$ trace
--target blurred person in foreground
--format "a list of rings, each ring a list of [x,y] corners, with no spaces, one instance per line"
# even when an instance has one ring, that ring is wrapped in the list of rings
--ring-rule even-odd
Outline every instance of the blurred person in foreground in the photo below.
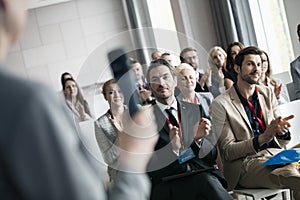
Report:
[[[143,173],[157,138],[151,128],[144,126],[149,123],[156,130],[155,124],[149,118],[151,110],[145,108],[134,116],[135,123],[125,115],[124,124],[128,125],[120,135],[120,149],[122,149],[119,162],[123,172],[119,173],[116,184],[106,192],[102,180],[103,174],[98,173],[91,158],[86,152],[79,140],[71,120],[65,112],[65,107],[61,104],[56,94],[40,84],[21,79],[11,75],[1,65],[0,70],[1,97],[0,102],[0,134],[0,193],[1,199],[10,200],[18,199],[43,200],[56,200],[127,199],[147,199],[150,191],[147,176]],[[24,27],[26,19],[26,0],[0,0],[0,58],[2,63],[4,62],[9,48],[19,37]],[[141,139],[132,133],[142,133],[148,136]],[[136,125],[136,129],[130,129],[133,125]],[[137,153],[144,156],[135,157]]]

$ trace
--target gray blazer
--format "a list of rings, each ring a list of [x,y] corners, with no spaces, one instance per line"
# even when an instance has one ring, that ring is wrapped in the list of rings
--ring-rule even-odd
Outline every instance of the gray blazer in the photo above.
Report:
[[[292,62],[291,62],[290,66],[290,70],[294,86],[295,91],[296,99],[300,99],[300,56],[298,57]]]
[[[209,113],[209,109],[210,105],[214,98],[212,94],[209,92],[196,92],[196,95],[206,115],[207,116],[211,115]],[[182,94],[179,94],[176,98],[181,101],[183,100],[183,98]]]
[[[1,95],[0,102],[0,183],[0,193],[1,199],[20,200],[24,199],[39,200],[65,200],[70,199],[74,200],[125,199],[147,199],[149,196],[150,185],[146,174],[133,174],[123,173],[118,174],[118,180],[114,186],[107,192],[102,181],[104,171],[96,172],[95,160],[91,160],[85,149],[77,136],[73,121],[65,112],[67,108],[58,100],[57,96],[48,89],[40,84],[17,78],[7,73],[0,67],[0,91]]]

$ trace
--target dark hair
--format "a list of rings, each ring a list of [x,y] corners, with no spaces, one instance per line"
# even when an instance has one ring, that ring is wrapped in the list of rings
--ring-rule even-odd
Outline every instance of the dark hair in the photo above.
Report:
[[[65,85],[67,81],[72,81],[76,84],[77,88],[78,86],[76,82],[73,78],[65,78],[67,79],[63,79],[62,84],[63,82],[63,90],[67,89],[65,88],[66,86]]]
[[[64,88],[65,78],[63,78],[67,75],[71,76],[71,77],[73,80],[73,76],[68,72],[64,72],[61,76],[61,82],[62,88]]]
[[[270,78],[270,81],[271,85],[275,86],[276,82],[272,77],[272,69],[269,57],[267,53],[265,51],[261,50],[263,55],[264,54],[265,54],[267,59],[268,64],[268,68],[265,74],[266,76],[266,77]]]
[[[233,42],[229,44],[226,51],[227,56],[226,63],[226,70],[230,70],[233,69],[234,63],[234,59],[231,54],[231,50],[233,46],[239,46],[241,50],[242,48],[243,50],[244,46],[242,43],[238,42]]]
[[[151,62],[149,67],[148,68],[146,75],[147,82],[150,83],[150,71],[155,68],[160,66],[163,65],[169,68],[170,71],[173,77],[175,77],[175,70],[173,66],[167,61],[164,59],[158,58],[160,59],[155,60]]]
[[[180,61],[183,62],[185,61],[185,58],[183,56],[186,52],[193,51],[197,52],[197,50],[195,48],[191,47],[187,47],[183,49],[180,54]]]
[[[242,66],[242,62],[243,62],[246,55],[252,54],[261,56],[263,52],[258,47],[254,46],[249,46],[245,48],[240,51],[235,58],[235,64],[241,67]]]
[[[84,107],[85,113],[86,113],[90,116],[92,117],[87,101],[85,100],[82,94],[81,90],[78,85],[76,81],[72,78],[66,78],[68,79],[64,79],[63,84],[63,90],[65,90],[65,85],[67,81],[73,81],[75,84],[77,88],[76,102],[77,101],[79,101]]]
[[[115,79],[111,79],[107,81],[103,84],[102,89],[102,93],[105,99],[108,99],[106,97],[107,87],[112,84],[116,84],[116,83]]]
[[[300,37],[300,24],[298,24],[297,28],[297,32],[299,39]]]
[[[265,54],[267,59],[268,65],[268,69],[266,73],[265,73],[267,77],[269,77],[270,78],[272,74],[272,70],[270,62],[269,56],[266,52],[262,50],[262,54]]]
[[[166,52],[162,54],[161,57],[166,56],[170,56],[171,54],[167,52]]]

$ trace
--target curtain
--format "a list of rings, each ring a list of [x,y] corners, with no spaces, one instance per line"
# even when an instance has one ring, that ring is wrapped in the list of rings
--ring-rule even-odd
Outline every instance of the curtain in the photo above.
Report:
[[[227,47],[231,42],[238,41],[242,43],[247,46],[250,45],[256,45],[257,47],[257,42],[250,8],[248,0],[210,0],[210,4],[215,28],[219,45],[225,49],[227,49]]]
[[[149,63],[151,61],[149,56],[154,48],[155,50],[156,47],[153,30],[154,29],[145,27],[151,27],[150,13],[149,14],[146,0],[122,0],[124,10],[130,36],[134,47],[131,53],[135,54],[135,58],[138,58],[141,64],[145,63]]]

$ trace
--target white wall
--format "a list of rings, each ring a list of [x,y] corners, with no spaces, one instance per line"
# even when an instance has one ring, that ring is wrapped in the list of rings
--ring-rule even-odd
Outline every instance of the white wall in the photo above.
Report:
[[[205,70],[208,66],[207,58],[208,56],[208,52],[213,46],[217,45],[217,39],[214,28],[213,23],[213,17],[210,11],[210,0],[189,0],[183,1],[181,0],[173,1],[175,19],[177,18],[176,24],[178,31],[182,32],[181,39],[181,49],[182,49],[188,46],[191,46],[197,49],[200,62],[200,67]]]
[[[84,70],[84,77],[81,75],[82,71],[82,67],[91,53],[98,47],[105,49],[120,44],[124,41],[128,42],[128,39],[116,40],[110,46],[106,42],[108,39],[121,32],[127,30],[126,24],[121,1],[117,0],[72,0],[72,1],[29,10],[27,26],[22,40],[11,49],[8,56],[8,63],[14,72],[24,77],[40,80],[49,85],[56,91],[61,90],[60,81],[60,76],[62,72],[69,71],[78,79],[80,87],[94,83],[99,78],[95,76],[95,65],[89,68],[90,74]],[[104,66],[102,62],[97,65],[99,69]],[[105,63],[106,59],[105,55],[102,56]]]
[[[188,0],[187,3],[190,16],[191,22],[193,29],[193,36],[194,40],[198,42],[203,48],[204,49],[198,49],[199,52],[200,50],[199,56],[201,64],[204,69],[208,67],[207,56],[208,58],[208,52],[213,46],[218,45],[213,23],[213,17],[210,11],[211,10],[209,0]]]

